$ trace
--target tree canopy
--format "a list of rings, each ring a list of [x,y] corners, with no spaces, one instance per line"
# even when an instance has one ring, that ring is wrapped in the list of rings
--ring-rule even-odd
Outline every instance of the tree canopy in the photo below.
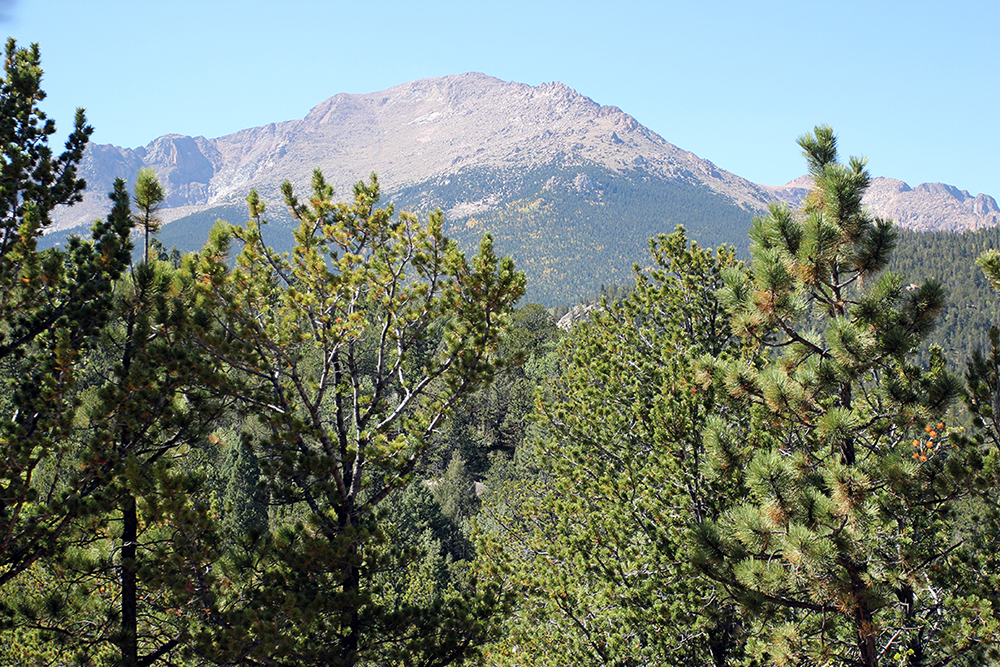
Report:
[[[377,506],[406,486],[428,449],[430,438],[461,398],[489,380],[506,362],[495,354],[512,307],[524,291],[524,281],[509,259],[497,259],[487,236],[470,262],[442,232],[442,214],[435,212],[424,226],[414,216],[378,206],[378,180],[356,184],[353,204],[334,203],[332,189],[317,170],[309,205],[301,204],[288,183],[283,188],[287,205],[300,222],[291,256],[281,256],[262,244],[263,205],[254,192],[248,199],[252,217],[245,227],[217,226],[203,253],[189,261],[188,270],[199,291],[199,304],[214,315],[200,322],[199,342],[241,379],[234,397],[262,422],[255,446],[271,502],[295,508],[298,521],[281,529],[258,557],[258,567],[239,594],[239,615],[254,614],[252,623],[239,626],[247,659],[276,651],[293,653],[301,664],[354,664],[373,655],[462,650],[471,632],[460,614],[403,605],[370,588],[372,573],[390,565],[377,560]],[[241,247],[233,270],[228,269],[228,250],[234,239]],[[283,636],[275,644],[276,629],[297,627],[296,637]],[[287,582],[276,586],[275,575]]]
[[[720,295],[730,312],[733,330],[748,343],[741,358],[711,366],[733,416],[722,413],[712,421],[708,436],[716,465],[738,480],[745,499],[716,520],[703,522],[697,529],[696,566],[768,627],[757,650],[777,664],[834,662],[869,667],[897,660],[909,665],[945,664],[978,650],[991,636],[998,622],[983,595],[986,582],[966,565],[968,545],[957,538],[953,518],[969,492],[968,480],[979,454],[950,442],[947,410],[961,390],[937,353],[929,369],[915,366],[909,360],[932,327],[945,299],[941,284],[931,281],[906,289],[902,276],[882,272],[896,239],[890,221],[871,218],[860,203],[870,179],[863,159],[837,160],[836,139],[830,127],[819,127],[799,140],[816,186],[799,215],[779,205],[753,223],[750,269],[730,271]]]
[[[76,175],[90,131],[81,110],[62,154],[47,146],[56,129],[37,106],[44,97],[38,47],[20,48],[10,40],[0,87],[0,656],[0,664],[112,666],[489,665],[809,665],[935,667],[997,664],[1000,596],[1000,329],[983,327],[993,310],[980,291],[1000,285],[1000,252],[978,235],[946,246],[953,259],[927,259],[929,238],[902,240],[927,281],[890,271],[901,236],[860,204],[870,179],[864,158],[839,159],[834,130],[822,125],[798,139],[815,186],[800,211],[777,205],[752,223],[750,262],[738,263],[732,247],[701,248],[682,227],[649,241],[650,259],[629,285],[611,284],[568,329],[539,304],[520,304],[526,279],[485,235],[468,255],[448,236],[443,212],[419,216],[382,205],[375,175],[340,202],[318,169],[304,201],[288,182],[281,187],[288,216],[298,221],[288,253],[264,244],[265,205],[255,190],[248,195],[249,220],[238,226],[219,220],[200,253],[166,249],[157,212],[167,191],[154,172],[142,169],[131,187],[116,180],[110,215],[62,246],[39,249],[56,206],[75,204],[86,186]],[[978,254],[981,286],[948,285],[958,305],[979,304],[959,327],[942,281],[971,270]],[[948,349],[930,344],[931,331],[944,318]]]

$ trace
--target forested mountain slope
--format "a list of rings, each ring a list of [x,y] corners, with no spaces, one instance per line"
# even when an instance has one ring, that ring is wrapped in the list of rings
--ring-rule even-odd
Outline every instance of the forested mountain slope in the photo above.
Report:
[[[994,291],[975,262],[976,258],[986,250],[1000,247],[1000,229],[995,228],[960,234],[945,232],[920,233],[903,230],[896,250],[889,265],[889,270],[904,275],[909,282],[919,283],[926,279],[941,280],[946,290],[946,307],[928,341],[941,345],[947,358],[963,371],[965,362],[975,349],[986,349],[988,345],[988,334],[990,326],[1000,321],[1000,304]]]
[[[416,180],[385,200],[453,211],[404,216],[381,204],[377,178],[357,184],[347,205],[317,173],[309,190],[286,184],[269,226],[259,194],[203,205],[160,237],[160,204],[202,194],[176,187],[186,173],[211,180],[208,143],[178,143],[206,158],[158,174],[144,166],[132,188],[116,178],[112,213],[63,247],[39,249],[56,205],[75,202],[85,186],[76,169],[91,130],[81,111],[59,157],[48,148],[38,48],[20,49],[10,39],[0,89],[0,164],[0,517],[0,665],[284,665],[353,667],[478,664],[486,667],[810,665],[996,667],[1000,662],[1000,413],[1000,335],[993,329],[988,359],[978,355],[964,382],[947,368],[962,364],[963,308],[992,313],[997,306],[970,280],[973,256],[1000,290],[1000,256],[990,231],[960,236],[903,235],[894,265],[895,233],[861,204],[871,178],[862,161],[839,162],[833,129],[822,125],[798,139],[817,187],[797,215],[780,206],[754,221],[747,264],[728,246],[713,251],[692,243],[683,228],[653,238],[635,279],[600,290],[610,300],[564,332],[541,304],[523,304],[527,278],[482,230],[492,229],[553,299],[580,286],[561,270],[594,279],[663,226],[683,222],[713,241],[736,232],[748,211],[710,183],[562,157],[515,172],[488,163],[465,165],[448,178]],[[960,323],[942,353],[919,359],[950,295]],[[249,220],[214,226],[200,251],[183,255],[169,246],[193,242],[216,215]],[[287,210],[299,220],[289,254],[289,235]],[[446,229],[471,244],[479,250],[465,254]],[[503,199],[475,200],[488,187]],[[882,273],[895,265],[909,280]]]

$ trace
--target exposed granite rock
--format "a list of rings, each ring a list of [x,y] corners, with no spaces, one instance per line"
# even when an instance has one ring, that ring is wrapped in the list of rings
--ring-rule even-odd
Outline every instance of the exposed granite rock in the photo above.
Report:
[[[571,331],[579,322],[589,320],[592,313],[601,309],[601,305],[591,304],[584,305],[580,304],[572,307],[556,322],[556,326],[565,331]]]

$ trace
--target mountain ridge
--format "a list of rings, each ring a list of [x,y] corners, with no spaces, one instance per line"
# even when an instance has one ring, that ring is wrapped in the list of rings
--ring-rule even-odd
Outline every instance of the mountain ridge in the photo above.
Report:
[[[280,182],[288,178],[299,188],[307,186],[313,169],[319,167],[339,193],[349,193],[353,183],[376,171],[388,194],[422,181],[474,167],[515,169],[552,161],[593,163],[614,171],[639,170],[665,178],[705,184],[748,211],[759,212],[775,199],[795,205],[803,194],[803,176],[779,187],[752,183],[668,142],[616,106],[601,105],[559,81],[534,86],[501,80],[476,71],[463,74],[417,80],[368,94],[339,93],[317,104],[303,118],[248,128],[213,139],[175,134],[162,135],[143,147],[129,149],[102,143],[89,146],[80,172],[91,186],[82,205],[57,214],[57,228],[74,227],[105,214],[108,208],[105,195],[118,175],[132,182],[141,166],[153,167],[165,185],[165,223],[214,206],[238,204],[254,186],[273,199]],[[1000,225],[1000,211],[993,196],[975,195],[943,183],[925,183],[912,187],[894,178],[875,178],[865,202],[879,215],[892,218],[905,228],[921,231],[965,231]],[[488,196],[479,202],[460,202],[451,213],[453,218],[489,205]]]
[[[304,118],[245,129],[216,139],[167,134],[142,147],[129,149],[103,144],[89,148],[80,172],[92,186],[83,207],[59,217],[59,228],[81,224],[101,214],[103,194],[109,190],[115,175],[132,181],[141,166],[153,167],[164,182],[166,193],[165,221],[177,218],[169,209],[190,206],[213,206],[242,200],[252,186],[276,194],[278,184],[286,178],[298,187],[307,186],[313,169],[319,167],[339,193],[349,192],[353,183],[377,171],[387,192],[470,167],[521,169],[528,165],[554,161],[594,163],[613,170],[639,169],[661,177],[706,183],[748,209],[759,210],[767,201],[765,190],[670,143],[615,106],[602,106],[558,81],[537,86],[503,81],[477,72],[409,82],[376,93],[335,95],[314,106]]]
[[[959,233],[969,231],[976,231],[1000,225],[1000,209],[992,196],[981,193],[975,196],[954,186],[942,183],[923,183],[913,187],[901,180],[884,177],[874,177],[862,201],[877,215],[894,220],[898,225],[911,231],[924,232],[946,231]],[[777,200],[785,202],[794,208],[800,206],[812,183],[810,176],[801,176],[782,186],[764,186]]]
[[[313,170],[319,167],[341,197],[349,196],[355,183],[377,172],[385,201],[418,213],[439,207],[446,212],[446,233],[470,250],[486,232],[493,235],[498,252],[511,255],[529,276],[529,298],[548,304],[572,302],[603,284],[630,283],[632,266],[648,262],[647,239],[681,225],[702,245],[731,244],[745,249],[750,219],[778,200],[796,206],[808,190],[808,181],[801,178],[779,187],[755,184],[667,141],[618,107],[600,104],[560,82],[531,86],[474,72],[410,82],[372,93],[335,95],[314,106],[304,117],[246,129],[213,139],[168,133],[137,149],[92,144],[85,154],[79,173],[90,185],[81,204],[56,214],[56,228],[66,230],[104,216],[110,206],[106,197],[116,176],[133,184],[140,167],[152,167],[165,187],[162,241],[185,250],[199,249],[216,217],[239,223],[246,215],[245,195],[254,187],[267,205],[268,217],[279,225],[291,224],[278,188],[288,179],[301,195],[308,191]],[[865,201],[877,215],[897,219],[903,227],[922,231],[979,229],[998,224],[1000,214],[994,199],[987,195],[972,196],[954,186],[926,183],[913,188],[895,179],[875,178]],[[276,248],[291,235],[270,234]]]

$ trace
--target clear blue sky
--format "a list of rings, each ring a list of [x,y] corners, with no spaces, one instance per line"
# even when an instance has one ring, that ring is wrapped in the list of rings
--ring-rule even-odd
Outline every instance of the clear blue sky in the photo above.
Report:
[[[312,106],[339,92],[366,93],[421,78],[473,71],[532,85],[559,80],[601,104],[616,105],[671,142],[755,182],[780,185],[805,171],[794,139],[820,122],[834,125],[844,154],[868,155],[872,172],[916,183],[939,181],[1000,197],[1000,136],[995,125],[1000,107],[1000,46],[997,42],[1000,5],[995,0],[911,1],[711,2],[547,1],[461,2],[294,0],[263,2],[252,0],[0,0],[0,30],[24,43],[40,42],[49,96],[44,105],[65,134],[75,106],[86,106],[96,142],[136,147],[168,132],[215,137],[248,127],[303,117]]]

